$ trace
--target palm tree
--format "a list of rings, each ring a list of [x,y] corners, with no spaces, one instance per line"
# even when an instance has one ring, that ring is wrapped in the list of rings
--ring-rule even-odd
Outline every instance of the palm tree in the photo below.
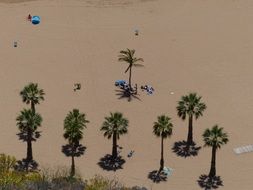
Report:
[[[224,131],[223,133],[223,128],[219,128],[218,125],[216,125],[211,128],[213,129],[206,129],[204,133],[203,134],[203,139],[205,143],[204,147],[205,146],[207,146],[212,147],[212,151],[211,166],[209,174],[209,178],[214,178],[212,177],[216,176],[216,150],[220,148],[222,148],[220,147],[228,142],[228,136]]]
[[[26,136],[27,146],[27,156],[26,158],[27,164],[31,162],[33,160],[32,145],[33,136],[37,130],[37,128],[41,126],[42,118],[40,114],[34,112],[30,109],[23,109],[20,114],[16,119],[17,123],[16,124],[21,132],[22,133]],[[28,168],[28,165],[27,166]]]
[[[64,129],[65,131],[63,137],[68,140],[69,144],[71,147],[71,157],[72,159],[70,176],[74,176],[75,174],[75,169],[74,154],[75,150],[79,144],[79,142],[83,137],[83,129],[86,128],[86,123],[90,123],[89,122],[86,118],[85,114],[81,113],[80,113],[78,109],[73,109],[73,111],[70,111],[66,117],[64,121]]]
[[[105,121],[104,121],[100,130],[103,131],[104,131],[104,137],[106,137],[111,140],[111,136],[113,140],[112,153],[112,158],[115,159],[118,157],[117,148],[117,140],[119,140],[120,136],[121,135],[126,134],[128,131],[128,125],[129,121],[123,117],[123,114],[119,112],[114,112],[116,113],[110,113],[110,117],[105,117]]]
[[[45,94],[43,90],[38,88],[38,84],[34,83],[31,83],[29,84],[23,88],[23,89],[20,93],[21,96],[24,103],[29,104],[31,103],[31,109],[34,113],[35,111],[35,105],[41,103],[39,102],[44,100],[44,96]]]
[[[157,137],[161,137],[161,155],[160,164],[160,168],[158,172],[158,174],[163,170],[164,166],[164,162],[163,147],[163,142],[166,138],[171,136],[172,135],[172,131],[173,125],[171,122],[171,118],[168,117],[164,115],[160,115],[162,116],[158,116],[158,120],[155,122],[154,123],[153,128],[153,132]]]
[[[145,61],[141,58],[138,58],[134,57],[135,52],[134,48],[133,50],[127,49],[128,50],[124,50],[120,51],[120,54],[118,59],[119,61],[123,61],[129,64],[129,65],[125,71],[125,74],[129,69],[129,85],[131,88],[131,83],[132,71],[132,67],[135,66],[142,66],[141,64],[137,64],[137,62],[141,61],[141,62]]]
[[[197,96],[197,94],[195,93],[189,93],[188,95],[184,96],[182,96],[180,101],[178,102],[177,111],[178,116],[185,120],[187,115],[188,115],[189,120],[188,127],[188,131],[187,144],[188,146],[193,144],[193,118],[195,115],[195,119],[198,119],[200,115],[201,116],[203,115],[203,111],[206,109],[206,105],[205,104],[201,102],[201,96]]]

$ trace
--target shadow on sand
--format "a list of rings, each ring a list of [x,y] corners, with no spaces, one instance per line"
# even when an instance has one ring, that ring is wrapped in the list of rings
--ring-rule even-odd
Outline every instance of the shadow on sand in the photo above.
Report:
[[[167,176],[162,172],[161,171],[159,175],[158,172],[158,170],[154,170],[150,172],[149,171],[148,178],[154,182],[155,183],[159,183],[163,181],[167,181]]]
[[[29,161],[25,158],[21,159],[23,160],[18,160],[16,166],[15,165],[15,170],[20,171],[37,171],[38,169],[38,164],[35,160]],[[24,141],[22,142],[27,142],[28,138],[28,136],[27,131],[23,131],[21,132],[17,134],[16,135],[20,138],[18,139]],[[33,133],[32,134],[32,141],[34,142],[41,137],[41,131],[37,131]]]
[[[140,102],[141,100],[138,96],[140,95],[135,93],[134,93],[128,90],[121,89],[119,90],[114,90],[116,91],[116,95],[119,96],[118,99],[127,99],[129,102],[132,101],[133,97],[135,99],[138,99]]]
[[[123,169],[123,167],[122,167],[125,162],[125,160],[120,156],[119,156],[115,159],[113,159],[111,155],[107,154],[104,157],[100,158],[100,162],[99,160],[98,165],[103,169],[109,171],[115,171],[119,169]]]
[[[62,147],[62,153],[66,155],[65,156],[69,157],[72,156],[73,153],[74,157],[79,157],[85,153],[86,147],[81,144],[79,144],[76,146],[75,147],[73,151],[73,152],[72,154],[72,149],[71,145],[68,144],[64,145]]]
[[[177,141],[179,142],[175,142],[173,148],[172,147],[173,152],[177,154],[177,156],[186,157],[184,158],[192,156],[197,156],[200,149],[201,149],[200,145],[198,148],[196,145],[197,144],[193,142],[193,144],[187,146],[187,142],[185,141]]]
[[[14,168],[16,171],[37,171],[38,169],[39,164],[34,160],[30,161],[30,162],[26,159],[21,159],[23,160],[18,160],[16,166]],[[27,169],[28,167],[28,170]]]
[[[220,177],[221,176],[216,176],[212,178],[209,178],[209,176],[202,174],[204,175],[201,175],[197,181],[200,187],[206,190],[216,189],[220,187],[221,186],[223,186],[223,182]]]

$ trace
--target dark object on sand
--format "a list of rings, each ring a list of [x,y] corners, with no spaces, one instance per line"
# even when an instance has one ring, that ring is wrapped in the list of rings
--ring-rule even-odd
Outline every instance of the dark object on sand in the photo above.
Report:
[[[132,156],[134,152],[132,149],[129,154],[127,156],[128,158],[132,157]]]
[[[14,47],[17,47],[17,42],[14,42]]]
[[[27,18],[29,22],[30,21],[31,21],[32,18],[33,17],[29,14]]]
[[[138,36],[139,35],[139,31],[136,29],[135,31],[135,35]]]
[[[74,91],[82,89],[81,88],[81,84],[80,83],[76,83],[75,85],[74,83],[74,88],[75,86]]]

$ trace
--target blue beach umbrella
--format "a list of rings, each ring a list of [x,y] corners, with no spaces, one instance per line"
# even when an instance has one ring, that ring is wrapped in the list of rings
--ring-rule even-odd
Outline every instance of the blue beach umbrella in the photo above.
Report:
[[[38,16],[33,16],[31,20],[32,24],[34,24],[35,25],[40,23],[40,17]]]

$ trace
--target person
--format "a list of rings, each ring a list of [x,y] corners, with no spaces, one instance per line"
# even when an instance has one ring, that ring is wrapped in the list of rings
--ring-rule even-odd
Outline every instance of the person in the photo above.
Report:
[[[29,13],[28,18],[28,20],[31,21],[32,17]]]
[[[132,156],[134,152],[132,149],[128,155],[127,154],[128,158],[132,157]]]
[[[138,89],[137,84],[135,84],[135,95],[137,95],[137,91]]]
[[[138,36],[139,35],[139,31],[136,29],[135,31],[135,35]]]
[[[74,91],[82,89],[81,88],[81,84],[79,83],[74,84],[75,88],[74,87]]]

